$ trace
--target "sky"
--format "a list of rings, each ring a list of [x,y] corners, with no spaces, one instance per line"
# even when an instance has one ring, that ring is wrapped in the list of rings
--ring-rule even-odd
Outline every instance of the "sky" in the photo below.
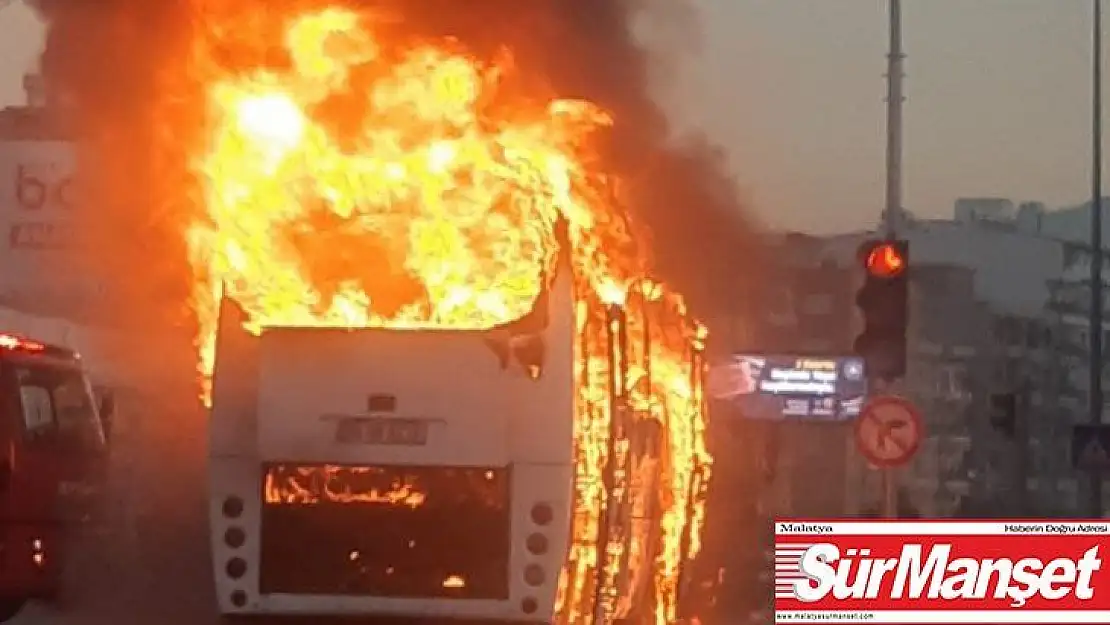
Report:
[[[869,227],[877,221],[884,199],[885,123],[885,57],[888,39],[886,3],[882,0],[692,0],[698,11],[696,27],[651,29],[660,56],[671,59],[658,81],[659,92],[682,131],[707,133],[726,151],[747,210],[766,226],[822,233]],[[904,0],[905,101],[904,207],[921,218],[950,218],[956,197],[1008,197],[1018,201],[1042,201],[1053,207],[1075,205],[1090,196],[1090,80],[1091,0]],[[44,29],[18,0],[0,13],[0,105],[22,101],[21,75],[36,59]]]

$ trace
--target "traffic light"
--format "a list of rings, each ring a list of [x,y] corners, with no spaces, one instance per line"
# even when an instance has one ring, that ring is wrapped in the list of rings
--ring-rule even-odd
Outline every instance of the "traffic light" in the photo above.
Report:
[[[872,377],[889,382],[904,376],[906,368],[906,345],[908,325],[908,296],[909,248],[907,240],[869,240],[860,247],[859,258],[865,273],[864,283],[858,292],[856,302],[863,318],[863,331],[855,340],[855,352],[865,360],[867,370]]]
[[[1017,394],[1011,393],[992,394],[990,398],[990,424],[1009,438],[1014,438],[1016,433],[1017,417]]]

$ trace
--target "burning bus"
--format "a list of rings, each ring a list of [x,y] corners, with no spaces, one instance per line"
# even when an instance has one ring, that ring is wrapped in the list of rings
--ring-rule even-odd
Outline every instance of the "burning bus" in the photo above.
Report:
[[[666,572],[667,489],[674,456],[667,420],[698,418],[697,405],[678,415],[637,407],[629,382],[634,369],[631,330],[641,331],[638,357],[646,358],[651,348],[651,328],[642,316],[634,326],[624,305],[610,303],[602,316],[576,315],[570,267],[564,266],[526,317],[486,330],[265,327],[256,336],[243,328],[248,322],[239,306],[225,299],[220,311],[210,426],[210,510],[214,572],[221,612],[227,615],[316,615],[438,617],[521,622],[654,622],[675,616],[655,586]],[[694,510],[685,510],[679,537],[676,575],[691,554]],[[689,345],[691,388],[700,389],[699,345]],[[695,507],[701,486],[692,480],[687,507]]]
[[[257,338],[246,333],[230,302],[225,303],[220,326],[211,417],[211,493],[214,565],[222,613],[395,615],[527,621],[553,612],[560,569],[567,551],[573,502],[574,322],[569,275],[552,285],[549,323],[533,334],[486,331],[299,328],[264,328]]]
[[[574,623],[625,621],[665,623],[679,618],[683,565],[697,553],[710,460],[705,450],[701,355],[706,332],[687,315],[682,299],[652,279],[639,232],[626,214],[612,176],[604,175],[593,137],[611,122],[606,112],[586,101],[520,96],[508,56],[478,59],[449,38],[388,38],[373,15],[333,7],[290,15],[231,12],[204,18],[228,23],[199,33],[185,75],[204,91],[204,136],[191,158],[203,210],[189,225],[186,238],[195,277],[193,304],[199,323],[199,366],[211,406],[210,507],[214,569],[221,612],[228,615],[299,614],[450,616],[487,620]]]

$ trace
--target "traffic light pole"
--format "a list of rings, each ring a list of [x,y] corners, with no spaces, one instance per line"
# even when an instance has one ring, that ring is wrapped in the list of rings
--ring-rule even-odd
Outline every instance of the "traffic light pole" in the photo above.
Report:
[[[890,20],[889,47],[887,58],[887,122],[886,187],[885,208],[883,212],[883,223],[886,237],[895,239],[902,224],[902,149],[903,58],[901,28],[901,0],[889,0],[889,16]],[[883,496],[882,501],[882,515],[886,518],[897,518],[897,483],[894,469],[884,468],[881,474]],[[887,388],[875,389],[887,392]]]
[[[1092,187],[1090,289],[1091,296],[1089,338],[1089,420],[1096,425],[1102,424],[1103,394],[1102,383],[1103,331],[1102,232],[1102,191],[1101,187],[1102,165],[1102,139],[1101,118],[1102,114],[1101,73],[1101,0],[1093,0],[1092,105],[1092,160],[1091,183]],[[1090,476],[1090,513],[1093,518],[1103,517],[1102,476],[1093,470]]]
[[[901,24],[901,0],[889,0],[890,19],[889,50],[887,58],[887,80],[888,84],[887,103],[886,199],[883,221],[887,236],[894,238],[901,224],[903,214],[902,201],[902,143],[903,65],[904,55],[902,49]]]
[[[897,488],[896,477],[893,469],[887,468],[882,469],[881,478],[883,494],[882,517],[890,519],[894,519],[898,517],[897,501]]]
[[[897,484],[896,475],[893,468],[880,468],[880,477],[882,496],[880,511],[881,517],[889,519],[893,519],[898,517],[897,503]],[[879,381],[873,381],[874,391],[880,394],[887,392],[887,383]]]

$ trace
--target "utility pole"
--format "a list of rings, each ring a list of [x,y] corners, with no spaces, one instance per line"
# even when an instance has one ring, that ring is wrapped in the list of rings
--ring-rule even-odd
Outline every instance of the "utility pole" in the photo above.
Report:
[[[903,63],[905,56],[902,50],[901,23],[901,0],[889,0],[890,20],[889,49],[887,57],[887,80],[888,84],[887,105],[886,187],[886,197],[883,221],[887,235],[894,236],[901,225],[903,213],[902,202],[902,108],[904,99],[903,92]]]
[[[1103,329],[1102,234],[1102,134],[1101,121],[1102,113],[1101,74],[1102,56],[1101,25],[1101,0],[1093,0],[1092,67],[1092,152],[1091,191],[1092,195],[1091,218],[1091,241],[1090,286],[1091,300],[1089,339],[1090,343],[1089,364],[1089,417],[1092,424],[1101,424],[1103,404],[1102,375]],[[1093,470],[1090,476],[1090,514],[1094,519],[1103,517],[1102,475]]]
[[[903,224],[902,191],[902,147],[903,61],[905,56],[902,50],[901,23],[901,0],[889,0],[889,49],[887,57],[887,81],[888,85],[887,102],[886,189],[885,205],[883,213],[883,227],[887,237],[893,239]],[[897,484],[894,469],[884,468],[881,474],[883,498],[882,509],[885,518],[897,518]],[[877,392],[888,389],[876,388]]]

